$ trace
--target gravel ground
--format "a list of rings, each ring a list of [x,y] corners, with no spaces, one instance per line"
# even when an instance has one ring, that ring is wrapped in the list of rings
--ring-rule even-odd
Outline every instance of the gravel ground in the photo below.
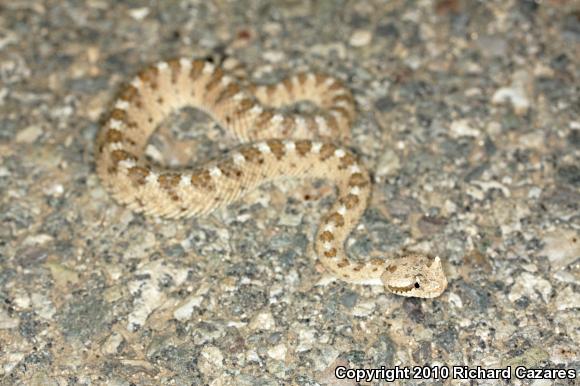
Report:
[[[0,300],[0,375],[3,384],[74,385],[279,385],[355,385],[356,380],[335,378],[335,369],[464,365],[489,369],[522,366],[580,371],[580,230],[580,6],[572,1],[280,1],[132,1],[18,0],[0,2]],[[174,221],[145,218],[119,205],[103,190],[95,174],[94,139],[118,88],[145,64],[178,56],[211,58],[252,81],[268,83],[303,69],[322,70],[344,80],[354,90],[359,112],[350,144],[371,168],[376,182],[371,206],[347,246],[352,257],[389,256],[404,248],[442,256],[451,284],[441,297],[431,300],[407,299],[383,293],[381,289],[329,280],[316,262],[310,242],[321,215],[332,201],[333,187],[323,181],[278,181],[205,218]],[[189,164],[227,148],[233,143],[221,140],[224,131],[199,111],[187,109],[174,114],[152,140],[152,149],[169,164]],[[575,384],[576,380],[512,380],[512,384]],[[425,384],[433,380],[416,380],[402,383]]]

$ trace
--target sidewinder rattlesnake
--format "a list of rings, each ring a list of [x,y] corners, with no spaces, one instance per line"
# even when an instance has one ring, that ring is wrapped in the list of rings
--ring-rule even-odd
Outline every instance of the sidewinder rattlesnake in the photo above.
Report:
[[[122,90],[97,138],[96,153],[97,171],[106,189],[120,202],[137,212],[171,218],[202,216],[237,199],[267,181],[281,177],[322,178],[332,180],[338,186],[338,196],[328,213],[323,217],[314,242],[314,249],[322,265],[337,277],[350,283],[383,285],[387,291],[404,296],[431,298],[439,296],[446,289],[447,281],[439,257],[433,259],[415,253],[394,259],[374,259],[356,264],[347,257],[344,244],[352,229],[357,225],[367,206],[372,186],[368,171],[348,148],[339,145],[330,138],[347,138],[356,113],[353,95],[339,80],[322,74],[302,73],[268,86],[242,86],[219,67],[207,61],[179,59],[158,63],[143,70]],[[210,114],[217,123],[232,133],[241,145],[226,155],[190,169],[174,170],[151,166],[145,159],[144,150],[153,131],[169,113],[185,106],[192,106]],[[323,112],[311,115],[281,112],[279,107],[306,99],[318,105]]]

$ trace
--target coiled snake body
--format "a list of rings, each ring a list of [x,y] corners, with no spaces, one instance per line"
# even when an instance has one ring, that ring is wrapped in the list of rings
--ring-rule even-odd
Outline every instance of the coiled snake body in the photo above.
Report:
[[[367,206],[372,185],[369,173],[349,149],[336,144],[331,138],[347,138],[355,115],[355,105],[351,92],[337,79],[320,74],[302,73],[274,85],[243,87],[220,68],[207,61],[180,59],[159,63],[143,70],[121,92],[107,120],[98,135],[96,151],[97,171],[106,189],[120,202],[139,212],[171,218],[202,216],[237,199],[263,183],[279,177],[305,177],[330,179],[338,186],[338,198],[320,224],[314,243],[316,253],[323,266],[339,278],[348,282],[363,284],[383,284],[386,290],[400,295],[431,298],[440,295],[448,284],[439,258],[431,259],[415,253],[395,259],[374,259],[359,264],[348,259],[343,244],[353,228],[357,225]],[[241,144],[226,155],[193,168],[179,171],[149,165],[144,156],[144,150],[150,136],[159,124],[169,113],[185,106],[192,106],[206,111],[222,126],[230,131]],[[280,112],[279,107],[307,99],[318,105],[323,112],[312,115]]]

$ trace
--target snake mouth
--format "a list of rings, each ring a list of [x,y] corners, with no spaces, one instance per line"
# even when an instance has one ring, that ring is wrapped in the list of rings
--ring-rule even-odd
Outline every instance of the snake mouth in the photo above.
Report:
[[[399,294],[406,293],[414,289],[418,289],[420,287],[418,283],[414,283],[407,286],[401,286],[401,287],[389,285],[387,286],[388,288],[391,292]]]

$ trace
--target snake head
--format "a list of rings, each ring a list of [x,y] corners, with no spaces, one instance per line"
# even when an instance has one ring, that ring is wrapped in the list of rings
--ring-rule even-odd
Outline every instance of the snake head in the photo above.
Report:
[[[433,298],[439,296],[445,289],[448,283],[439,257],[431,258],[420,255],[412,254],[390,261],[381,277],[386,290],[395,294],[408,297]]]

